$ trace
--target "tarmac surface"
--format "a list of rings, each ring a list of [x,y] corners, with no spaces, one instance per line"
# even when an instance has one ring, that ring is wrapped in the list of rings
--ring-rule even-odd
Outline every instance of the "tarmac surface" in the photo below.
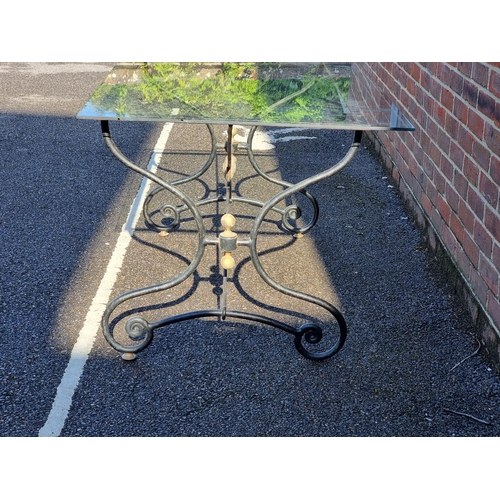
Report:
[[[321,208],[318,223],[300,239],[293,236],[273,213],[266,217],[257,243],[263,266],[277,282],[332,303],[343,313],[349,329],[345,345],[336,355],[324,361],[307,360],[295,349],[292,334],[259,323],[203,318],[158,328],[150,346],[129,363],[110,347],[99,330],[75,390],[60,436],[307,436],[314,437],[387,436],[498,436],[500,432],[500,379],[476,350],[473,326],[440,268],[429,254],[390,180],[366,142],[355,158],[342,172],[310,188]],[[103,143],[97,123],[73,118],[112,65],[103,63],[83,65],[0,64],[0,273],[0,330],[0,436],[37,436],[46,422],[73,349],[142,179],[115,160]],[[163,236],[147,227],[141,215],[110,296],[170,280],[186,268],[196,252],[197,235],[191,214],[184,213],[179,228]],[[260,129],[255,158],[267,174],[293,183],[336,163],[347,151],[353,134],[341,131]],[[140,314],[150,321],[189,311],[221,307],[222,282],[217,247],[208,246],[196,273],[177,287],[132,300],[115,312],[117,336],[128,318]],[[335,332],[336,324],[322,308],[276,292],[257,275],[244,246],[233,252],[237,265],[228,282],[228,308],[262,314],[296,326],[317,320],[327,332]],[[173,125],[158,172],[170,180],[194,171],[206,161],[210,138],[204,125]],[[145,167],[163,126],[143,123],[111,123],[116,142],[132,160]],[[239,151],[234,191],[240,195],[266,201],[281,189],[256,177],[244,153]],[[202,179],[181,187],[192,197],[221,192],[222,151]],[[247,238],[258,208],[233,202],[237,236]],[[214,238],[221,230],[220,219],[226,207],[211,205],[203,208],[205,228]],[[305,220],[311,211],[309,202],[297,195]],[[161,204],[179,202],[159,194],[155,217]],[[218,142],[224,142],[224,129],[216,128]],[[243,139],[247,129],[237,129]]]

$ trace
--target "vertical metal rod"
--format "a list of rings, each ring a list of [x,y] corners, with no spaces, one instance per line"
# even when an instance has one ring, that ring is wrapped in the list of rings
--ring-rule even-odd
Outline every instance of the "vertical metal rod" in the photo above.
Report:
[[[225,171],[226,187],[226,212],[229,213],[229,203],[232,197],[232,177],[231,173],[232,169],[232,149],[233,125],[228,125],[228,129],[227,132],[228,136],[227,145],[227,160],[228,158],[226,173]]]
[[[223,271],[222,296],[221,299],[221,319],[224,320],[226,319],[227,303],[227,271],[225,268]]]
[[[229,206],[232,196],[232,177],[231,173],[232,169],[232,149],[233,125],[228,125],[227,133],[228,137],[227,142],[227,168],[225,173],[226,201],[226,213],[230,213]],[[226,269],[223,269],[223,278],[221,304],[221,319],[226,320],[227,302],[227,277],[228,273]]]

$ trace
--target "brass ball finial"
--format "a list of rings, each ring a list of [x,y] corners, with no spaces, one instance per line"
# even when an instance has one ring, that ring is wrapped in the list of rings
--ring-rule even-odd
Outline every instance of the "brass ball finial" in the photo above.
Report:
[[[231,214],[227,213],[222,216],[221,220],[221,224],[225,230],[231,230],[234,226],[236,222],[235,217]]]

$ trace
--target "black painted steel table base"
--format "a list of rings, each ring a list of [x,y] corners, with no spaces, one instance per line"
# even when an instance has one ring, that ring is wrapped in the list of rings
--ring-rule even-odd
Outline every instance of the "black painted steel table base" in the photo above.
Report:
[[[198,245],[195,256],[185,270],[176,277],[166,282],[125,293],[114,299],[107,307],[102,320],[102,326],[105,338],[114,349],[121,353],[124,360],[133,360],[140,351],[146,349],[153,339],[155,330],[173,324],[195,319],[213,317],[223,320],[249,320],[279,329],[292,334],[297,351],[308,359],[323,360],[335,355],[345,343],[347,332],[345,319],[335,306],[320,298],[285,287],[271,278],[262,265],[257,248],[259,229],[269,211],[280,213],[284,229],[299,236],[310,230],[317,223],[319,211],[316,199],[308,192],[307,188],[336,174],[350,162],[359,148],[362,132],[355,130],[352,145],[342,160],[319,173],[294,184],[272,178],[262,171],[256,162],[252,149],[252,141],[257,127],[252,127],[246,144],[238,144],[233,141],[233,125],[228,126],[228,138],[225,144],[217,144],[212,125],[208,124],[212,145],[210,154],[204,166],[195,174],[168,182],[156,174],[144,169],[130,161],[119,149],[111,137],[108,120],[101,120],[102,135],[109,149],[125,166],[149,179],[157,185],[147,197],[144,207],[144,216],[148,225],[156,231],[171,231],[181,224],[181,213],[190,212],[196,224]],[[324,335],[323,329],[316,322],[308,322],[299,327],[295,327],[270,317],[226,308],[228,273],[236,266],[232,253],[239,245],[249,248],[251,261],[260,277],[277,292],[316,305],[330,313],[338,327],[334,343],[320,353],[311,348],[321,341]],[[116,308],[129,300],[149,294],[167,290],[181,284],[195,272],[204,254],[206,247],[217,245],[222,255],[219,266],[222,270],[222,292],[220,308],[192,311],[150,322],[141,316],[134,316],[127,320],[125,326],[126,333],[133,345],[126,345],[118,341],[114,333],[114,325],[111,317]],[[282,191],[267,201],[244,198],[233,193],[232,181],[236,160],[235,149],[245,150],[251,165],[263,181],[271,182],[282,187]],[[226,150],[226,158],[224,163],[225,195],[195,200],[183,193],[178,186],[197,179],[208,170],[213,163],[219,148]],[[242,238],[232,231],[236,220],[229,210],[234,202],[245,203],[260,208],[248,237]],[[200,207],[211,204],[224,205],[227,213],[220,220],[224,229],[217,238],[208,236],[204,226]],[[289,205],[283,209],[278,207],[279,203],[298,193],[304,194],[312,206],[312,219],[299,227],[294,223],[303,214],[297,205]],[[158,212],[171,222],[167,225],[155,223],[151,215],[156,196],[165,190],[183,201],[181,205],[162,205]]]

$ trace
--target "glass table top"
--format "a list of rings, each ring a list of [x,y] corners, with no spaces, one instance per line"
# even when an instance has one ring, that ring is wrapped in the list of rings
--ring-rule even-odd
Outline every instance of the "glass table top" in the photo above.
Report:
[[[368,84],[355,63],[275,63],[253,62],[227,63],[163,63],[125,63],[117,64],[78,114],[76,118],[106,120],[180,122],[243,125],[256,125],[368,130],[415,130],[395,105],[386,100],[374,85]]]

